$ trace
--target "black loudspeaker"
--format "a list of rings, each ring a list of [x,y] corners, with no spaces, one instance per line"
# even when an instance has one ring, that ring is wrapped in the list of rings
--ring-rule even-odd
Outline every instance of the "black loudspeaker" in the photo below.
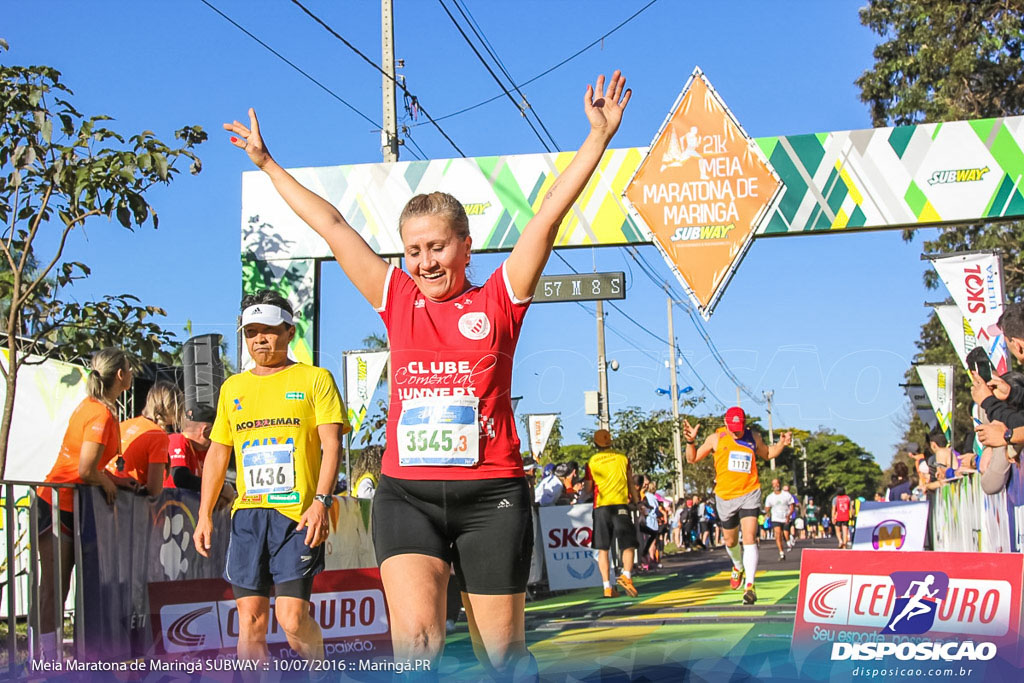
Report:
[[[218,402],[220,388],[224,380],[224,370],[219,351],[222,336],[216,333],[192,337],[183,344],[185,411],[186,417],[198,422],[213,422]]]

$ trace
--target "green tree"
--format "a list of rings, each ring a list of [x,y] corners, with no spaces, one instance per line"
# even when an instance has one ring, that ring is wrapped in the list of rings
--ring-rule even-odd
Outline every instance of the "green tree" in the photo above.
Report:
[[[874,51],[874,64],[857,79],[862,101],[869,105],[874,126],[900,125],[1024,114],[1024,0],[973,0],[969,2],[942,2],[934,0],[871,0],[860,12],[861,22],[882,38]],[[974,250],[993,250],[1002,253],[1007,298],[1018,301],[1024,292],[1024,256],[1019,246],[1024,240],[1024,221],[944,227],[936,239],[923,242],[923,249],[930,254]],[[974,429],[969,417],[969,380],[934,313],[922,328],[915,363],[951,364],[956,368],[954,382],[956,401],[954,428],[956,441]],[[925,272],[925,283],[933,288],[939,284],[935,272]],[[907,381],[919,382],[912,368],[907,372]],[[905,437],[919,440],[921,435],[909,429]],[[913,239],[914,230],[905,230],[904,238]]]
[[[170,359],[165,348],[174,338],[153,320],[164,312],[127,294],[106,296],[92,303],[64,299],[63,292],[75,281],[90,275],[85,263],[64,260],[65,247],[72,232],[94,218],[114,219],[128,231],[149,224],[157,228],[157,214],[144,196],[153,185],[169,183],[186,162],[193,174],[200,172],[200,162],[192,150],[207,137],[199,127],[185,127],[175,132],[176,148],[159,141],[149,130],[127,138],[106,127],[107,116],[84,116],[69,101],[72,91],[60,81],[60,72],[47,66],[0,66],[0,225],[0,292],[4,301],[2,331],[6,336],[7,364],[0,367],[7,387],[0,429],[0,474],[5,466],[19,368],[27,362],[40,362],[48,358],[78,358],[106,345],[118,345],[142,361]],[[8,49],[6,43],[0,40],[0,51]]]

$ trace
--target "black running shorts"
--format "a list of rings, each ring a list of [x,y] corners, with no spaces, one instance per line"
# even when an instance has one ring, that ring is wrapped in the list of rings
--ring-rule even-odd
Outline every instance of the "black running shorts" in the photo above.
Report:
[[[637,534],[627,505],[606,505],[594,508],[592,517],[593,531],[592,548],[598,550],[610,550],[613,540],[617,540],[620,550],[638,547]]]
[[[460,590],[471,594],[508,595],[526,592],[533,547],[533,529],[529,488],[524,478],[492,479],[455,481],[425,481],[398,479],[382,475],[373,500],[372,513],[372,536],[378,566],[390,557],[403,554],[418,554],[436,557],[453,565]]]

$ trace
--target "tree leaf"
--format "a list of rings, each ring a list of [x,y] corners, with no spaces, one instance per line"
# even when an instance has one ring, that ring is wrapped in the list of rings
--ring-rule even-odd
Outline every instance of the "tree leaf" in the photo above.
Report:
[[[168,177],[168,163],[166,157],[162,154],[156,153],[152,155],[154,167],[160,179],[166,181]]]

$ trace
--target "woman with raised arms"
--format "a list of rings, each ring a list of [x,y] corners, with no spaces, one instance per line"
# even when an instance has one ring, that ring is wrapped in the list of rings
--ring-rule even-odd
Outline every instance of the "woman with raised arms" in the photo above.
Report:
[[[481,286],[466,280],[472,244],[466,211],[456,198],[441,192],[414,196],[403,209],[398,226],[408,273],[394,267],[378,256],[330,203],[302,186],[270,156],[254,111],[249,109],[249,126],[236,121],[224,126],[237,146],[271,179],[276,190],[301,219],[322,236],[351,282],[381,315],[390,340],[393,375],[382,475],[373,503],[372,530],[375,551],[389,605],[395,661],[439,660],[445,637],[445,600],[450,564],[459,583],[476,654],[489,673],[500,678],[535,679],[538,669],[525,644],[524,609],[533,538],[529,489],[525,479],[510,398],[513,355],[527,307],[553,247],[558,227],[593,173],[616,130],[631,94],[618,70],[607,83],[603,75],[586,88],[583,105],[591,129],[575,157],[555,181],[506,260]]]

